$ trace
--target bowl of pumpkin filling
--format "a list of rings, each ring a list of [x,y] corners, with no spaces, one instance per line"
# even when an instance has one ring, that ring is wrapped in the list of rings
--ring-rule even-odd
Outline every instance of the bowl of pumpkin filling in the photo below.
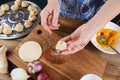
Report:
[[[119,26],[116,24],[112,22],[108,22],[105,26],[106,27],[104,27],[97,32],[93,37],[91,40],[92,43],[96,48],[105,53],[112,54],[116,54],[116,52],[109,46],[111,46],[119,52],[120,52],[120,26]]]

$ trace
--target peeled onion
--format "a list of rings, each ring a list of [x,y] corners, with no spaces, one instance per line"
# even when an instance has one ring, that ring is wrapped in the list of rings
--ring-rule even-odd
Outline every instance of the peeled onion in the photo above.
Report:
[[[15,70],[14,68],[10,74],[12,78],[12,80],[26,80],[30,77],[27,73],[23,68],[15,68]]]

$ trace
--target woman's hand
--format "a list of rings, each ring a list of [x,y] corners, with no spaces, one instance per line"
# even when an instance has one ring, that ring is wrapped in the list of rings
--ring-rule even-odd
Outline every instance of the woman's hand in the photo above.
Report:
[[[72,34],[67,36],[60,40],[61,41],[65,41],[67,44],[67,49],[61,52],[62,55],[71,54],[72,54],[84,48],[88,43],[91,39],[95,32],[93,32],[95,31],[89,28],[91,27],[86,24],[83,24],[83,25],[76,29]]]
[[[46,30],[51,34],[53,32],[51,30],[59,29],[58,22],[58,18],[60,10],[59,4],[58,0],[48,0],[48,3],[45,8],[41,11],[40,16],[41,14],[41,24],[44,28]]]

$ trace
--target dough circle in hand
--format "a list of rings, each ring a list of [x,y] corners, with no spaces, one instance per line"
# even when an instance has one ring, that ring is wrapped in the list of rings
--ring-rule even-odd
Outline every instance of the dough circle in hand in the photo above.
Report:
[[[12,5],[11,8],[12,11],[18,11],[19,7],[15,5]]]
[[[11,27],[8,27],[4,26],[3,29],[3,34],[6,34],[7,35],[12,33],[12,31]]]
[[[16,24],[15,28],[13,29],[18,32],[22,32],[24,27],[23,26],[21,23],[17,23],[19,24]]]
[[[9,9],[9,5],[8,4],[5,4],[1,5],[1,10],[6,11],[10,10]]]
[[[30,20],[26,20],[24,24],[24,25],[26,28],[30,28],[32,26],[32,22]]]
[[[3,16],[5,12],[4,10],[0,10],[0,16]]]
[[[67,45],[65,41],[58,41],[55,47],[57,49],[55,50],[62,51],[67,49]]]
[[[30,5],[28,4],[30,3],[23,1],[21,5],[21,7],[28,7]]]
[[[39,58],[42,54],[42,49],[40,45],[38,45],[40,44],[34,41],[27,41],[29,42],[25,42],[19,49],[19,56],[23,61],[27,62],[31,62],[35,60],[39,59]]]

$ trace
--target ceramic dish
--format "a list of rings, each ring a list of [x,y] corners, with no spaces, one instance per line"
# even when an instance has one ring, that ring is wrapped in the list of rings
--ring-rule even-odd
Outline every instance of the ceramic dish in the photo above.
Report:
[[[109,48],[104,48],[100,46],[96,39],[96,34],[92,39],[91,41],[94,46],[98,49],[106,53],[111,54],[116,54],[116,52],[112,50],[112,49],[108,47]],[[112,22],[109,22],[109,24],[108,22],[104,28],[110,29],[118,31],[120,31],[120,26],[119,26],[116,24]],[[120,51],[120,45],[119,47],[120,43],[120,38],[119,36],[117,44],[114,46],[113,47],[118,51]]]

